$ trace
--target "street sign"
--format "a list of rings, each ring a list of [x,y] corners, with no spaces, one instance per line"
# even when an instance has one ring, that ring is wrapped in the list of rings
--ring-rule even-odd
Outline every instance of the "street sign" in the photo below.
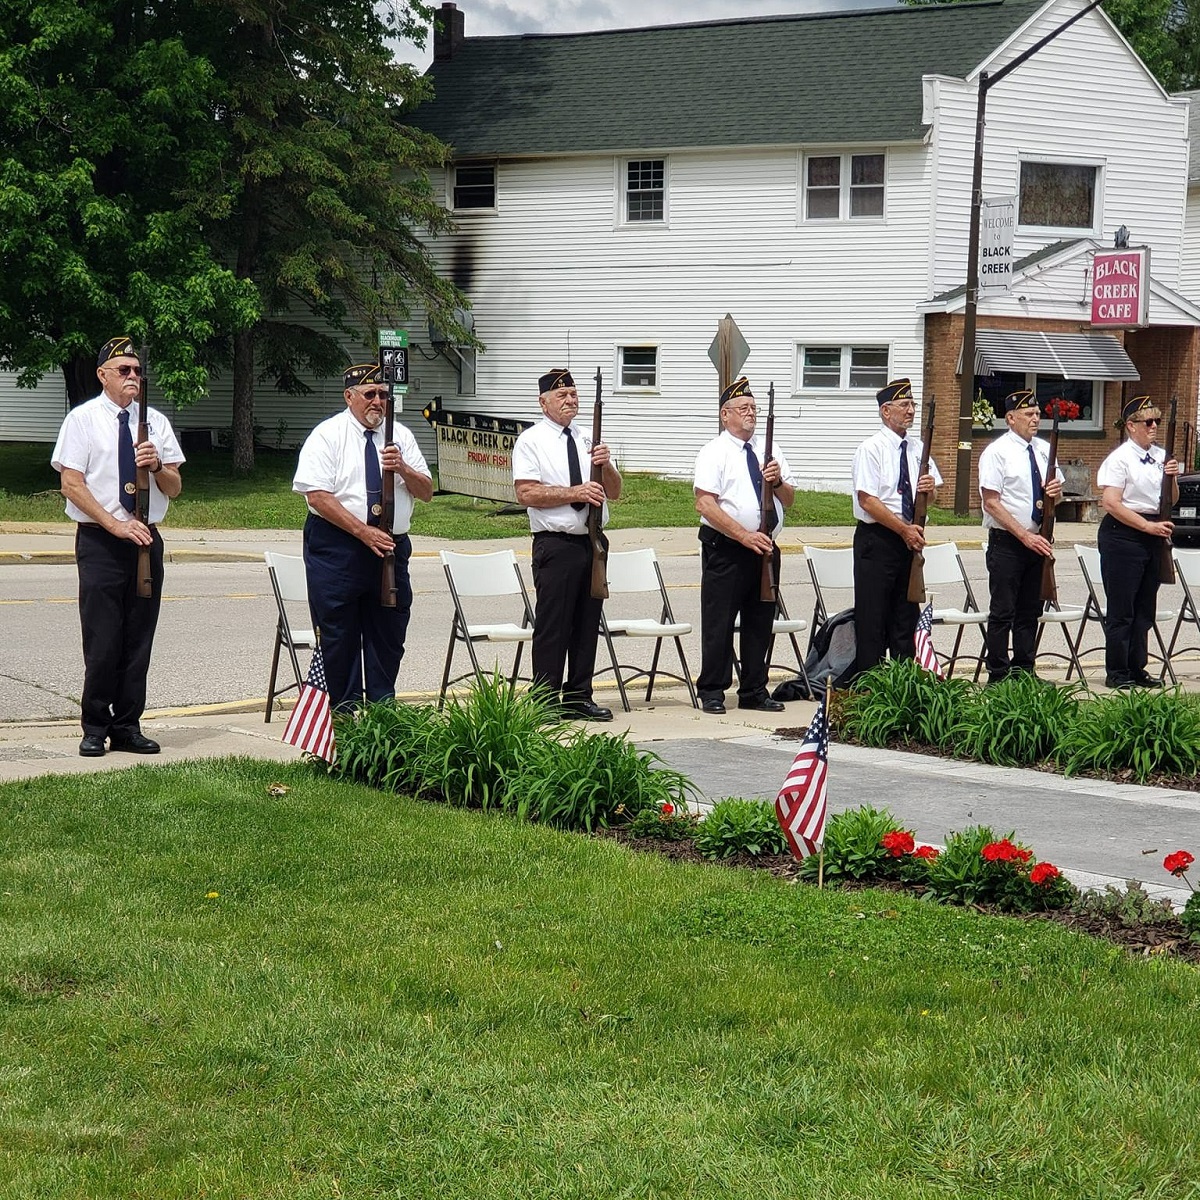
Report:
[[[393,383],[400,394],[407,393],[408,375],[408,330],[379,330],[379,358],[380,372],[384,381]]]
[[[1006,293],[1011,285],[1012,277],[1014,232],[1016,221],[1016,196],[981,199],[980,216],[980,246],[978,292],[980,296]]]
[[[719,321],[717,334],[709,348],[708,354],[718,374],[718,394],[723,393],[726,387],[738,377],[750,351],[749,347],[731,315],[727,313],[725,317]],[[718,414],[718,428],[720,428],[720,418]]]

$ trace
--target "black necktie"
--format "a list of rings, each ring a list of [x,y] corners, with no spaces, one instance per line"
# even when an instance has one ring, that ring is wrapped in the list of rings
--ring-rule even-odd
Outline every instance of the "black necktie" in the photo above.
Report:
[[[373,442],[374,430],[364,430],[365,446],[364,461],[367,498],[367,513],[366,524],[373,526],[379,526],[381,522],[382,506],[382,476],[378,457]]]
[[[1043,484],[1041,474],[1033,447],[1031,443],[1027,448],[1030,462],[1032,495],[1032,519],[1040,524],[1042,518],[1043,500]]]
[[[119,413],[118,452],[118,464],[120,488],[120,499],[123,506],[128,512],[134,512],[136,503],[137,475],[134,448],[129,426],[131,413],[126,409]]]
[[[744,446],[748,472],[756,493],[761,499],[763,484],[763,478],[757,456],[750,442],[748,440]],[[769,532],[773,532],[777,522],[777,516],[773,513]]]
[[[902,516],[905,521],[911,523],[915,515],[915,506],[912,491],[906,439],[902,438],[900,442],[900,459],[898,485],[902,507]]]
[[[569,425],[563,429],[566,437],[569,477],[571,487],[580,485],[583,481],[577,448]],[[587,506],[586,502],[573,501],[570,506],[577,511],[584,510]]]

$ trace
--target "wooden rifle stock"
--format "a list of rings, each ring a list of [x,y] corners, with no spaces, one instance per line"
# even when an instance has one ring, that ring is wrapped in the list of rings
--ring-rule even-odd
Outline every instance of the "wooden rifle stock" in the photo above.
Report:
[[[603,505],[589,505],[587,517],[587,529],[591,551],[591,575],[590,594],[593,599],[603,600],[608,598],[607,567],[609,544],[602,527],[603,519]],[[592,431],[592,447],[602,442],[602,373],[598,366],[594,379],[596,385]],[[590,481],[603,484],[603,466],[592,463]]]
[[[151,598],[153,593],[152,571],[150,546],[138,546],[136,569],[136,595],[141,598]],[[135,515],[137,520],[148,527],[150,523],[150,473],[147,468],[138,467],[136,471],[136,492]],[[137,445],[149,440],[147,413],[147,386],[146,357],[144,351],[141,356],[142,370],[139,387]]]
[[[1045,487],[1057,477],[1057,459],[1061,402],[1056,402],[1054,406],[1053,421],[1049,442],[1049,453],[1043,487],[1042,512],[1039,530],[1040,535],[1049,542],[1053,543],[1057,501],[1046,493]],[[1054,557],[1053,553],[1043,560],[1041,583],[1041,598],[1043,602],[1050,601],[1057,607],[1058,599]]]
[[[397,604],[397,592],[394,547],[384,552],[382,567],[380,601],[382,607],[395,608]],[[391,536],[394,526],[395,498],[395,475],[390,471],[382,470],[381,527]],[[389,364],[385,366],[383,349],[379,354],[380,376],[386,379],[387,396],[385,412],[384,447],[391,446],[394,436],[394,410],[393,371]]]
[[[1165,471],[1165,463],[1174,458],[1177,422],[1178,396],[1172,396],[1165,446],[1164,470],[1160,495],[1159,521],[1170,522],[1174,503],[1174,491],[1175,477],[1168,476]],[[1174,584],[1176,580],[1173,556],[1173,543],[1171,537],[1162,538],[1162,545],[1159,551],[1159,581],[1164,584]]]
[[[764,443],[763,472],[760,507],[760,532],[771,536],[776,520],[773,485],[767,481],[765,474],[767,465],[772,461],[774,422],[774,386],[772,381],[769,386],[768,397],[768,411]],[[772,540],[772,549],[762,559],[760,589],[760,600],[765,603],[777,603],[777,585],[780,553],[777,544]]]
[[[926,591],[923,571],[924,565],[923,553],[919,548],[912,552],[907,598],[910,602],[924,604],[926,600]],[[933,435],[936,406],[936,397],[931,396],[928,406],[926,425],[922,445],[922,451],[917,481],[913,481],[915,486],[928,470]],[[914,508],[913,525],[923,529],[926,523],[929,498],[929,493],[917,490],[914,496]]]

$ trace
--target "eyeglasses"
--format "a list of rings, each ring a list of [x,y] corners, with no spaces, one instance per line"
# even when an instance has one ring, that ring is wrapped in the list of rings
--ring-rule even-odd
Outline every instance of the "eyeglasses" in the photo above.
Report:
[[[105,367],[106,370],[114,370],[123,378],[128,377],[131,373],[136,377],[141,377],[143,373],[141,365],[122,364],[114,367]]]
[[[369,401],[374,400],[386,400],[388,394],[386,390],[380,389],[372,390],[361,390],[360,395],[365,399]]]
[[[915,403],[910,400],[908,401],[891,401],[886,405],[888,406],[905,410],[911,410],[915,411]]]
[[[741,405],[737,406],[731,406],[734,411],[742,415],[754,415],[757,413],[758,409],[756,405]]]

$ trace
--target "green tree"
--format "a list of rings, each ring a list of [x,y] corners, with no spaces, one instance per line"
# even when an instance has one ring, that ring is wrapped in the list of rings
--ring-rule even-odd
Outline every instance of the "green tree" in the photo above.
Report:
[[[288,393],[307,392],[299,368],[332,375],[347,364],[350,344],[370,340],[377,327],[404,320],[416,299],[444,327],[455,328],[453,313],[465,298],[438,273],[418,230],[434,234],[451,228],[448,213],[433,197],[427,172],[444,165],[448,151],[437,139],[403,124],[403,114],[428,94],[428,82],[393,56],[392,39],[422,40],[432,10],[422,4],[380,6],[368,0],[212,0],[195,6],[181,26],[192,53],[211,62],[222,93],[217,117],[229,145],[221,173],[195,182],[197,208],[224,213],[208,230],[213,247],[234,269],[239,280],[252,282],[261,306],[258,320],[232,337],[234,470],[247,471],[253,466],[254,386],[265,379]]]
[[[0,5],[0,290],[0,366],[18,371],[20,384],[32,387],[46,372],[62,368],[72,404],[97,392],[94,353],[101,342],[122,331],[148,344],[157,382],[169,399],[183,403],[198,397],[207,386],[209,342],[256,319],[255,292],[221,262],[204,236],[204,209],[184,198],[191,176],[204,174],[220,157],[221,131],[211,119],[216,80],[208,62],[193,56],[147,7],[80,0],[1,0]]]

